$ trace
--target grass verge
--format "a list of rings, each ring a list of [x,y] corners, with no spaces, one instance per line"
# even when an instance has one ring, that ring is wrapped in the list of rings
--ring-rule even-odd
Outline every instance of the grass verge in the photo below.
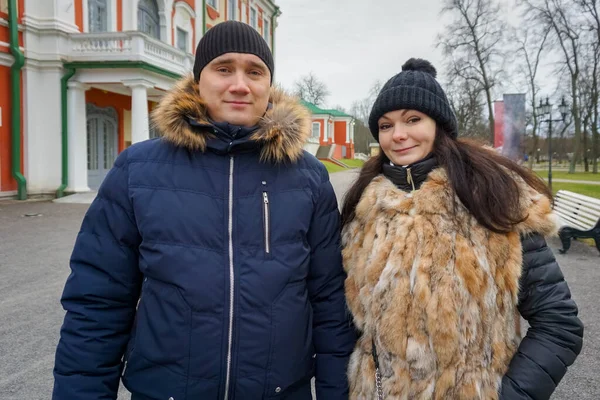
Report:
[[[325,166],[327,170],[329,173],[333,173],[342,171],[347,170],[346,168],[342,167],[328,161],[325,161],[321,160],[321,161]]]
[[[343,159],[340,161],[352,168],[361,168],[363,165],[364,163],[365,162],[359,159]]]
[[[555,195],[558,190],[565,190],[577,193],[583,195],[592,197],[600,199],[600,185],[577,184],[573,183],[569,183],[555,182],[553,180],[552,186],[552,190]]]
[[[594,174],[590,172],[586,173],[587,172],[577,172],[570,174],[564,171],[553,171],[552,174],[553,179],[567,179],[572,180],[591,181],[595,181],[600,182],[600,174]],[[543,179],[547,179],[548,175],[548,171],[542,171],[538,170],[534,172]]]

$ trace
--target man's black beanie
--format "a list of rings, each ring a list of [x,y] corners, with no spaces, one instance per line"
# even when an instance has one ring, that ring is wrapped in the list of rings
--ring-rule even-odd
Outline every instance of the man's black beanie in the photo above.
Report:
[[[402,67],[402,71],[390,79],[382,88],[372,108],[369,118],[369,128],[374,138],[379,142],[379,128],[378,121],[385,114],[392,111],[404,109],[410,109],[422,112],[432,118],[451,137],[456,139],[458,133],[457,120],[444,91],[436,79],[437,71],[427,60],[411,58]]]
[[[214,59],[226,53],[243,53],[256,55],[264,62],[270,71],[271,75],[271,84],[273,80],[274,66],[273,57],[267,43],[259,33],[249,25],[238,21],[227,21],[218,24],[208,30],[199,42],[197,47],[193,72],[195,81],[198,81],[202,70]]]

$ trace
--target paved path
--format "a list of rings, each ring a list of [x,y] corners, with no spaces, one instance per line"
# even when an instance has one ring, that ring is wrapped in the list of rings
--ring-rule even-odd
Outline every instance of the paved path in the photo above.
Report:
[[[579,180],[561,179],[557,179],[553,177],[552,180],[553,182],[566,183],[580,184],[595,185],[600,185],[600,181],[595,181]],[[542,178],[546,181],[548,180],[547,176],[546,178]]]
[[[343,171],[331,174],[330,175],[330,179],[335,191],[340,209],[341,209],[343,202],[345,193],[356,179],[357,179],[359,171],[358,169],[352,169],[354,170]]]
[[[48,202],[22,202],[0,201],[0,400],[50,400],[53,382],[52,373],[55,349],[64,313],[58,301],[69,272],[68,259],[83,216],[88,206],[84,204],[67,204]],[[600,400],[600,289],[600,258],[594,248],[575,242],[568,255],[556,255],[580,308],[580,314],[586,326],[586,337],[584,349],[575,366],[571,368],[553,398],[563,400]],[[356,171],[347,171],[331,175],[331,179],[340,201],[347,187],[356,177]],[[558,247],[559,241],[554,240],[550,243],[555,251]],[[129,398],[123,389],[119,399]]]

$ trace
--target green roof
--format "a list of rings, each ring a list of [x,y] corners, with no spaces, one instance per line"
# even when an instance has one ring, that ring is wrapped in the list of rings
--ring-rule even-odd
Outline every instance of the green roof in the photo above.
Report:
[[[321,114],[330,115],[334,117],[338,117],[353,118],[352,116],[335,109],[323,109],[310,102],[301,99],[301,103],[313,114]]]
[[[314,104],[301,99],[300,101],[302,105],[303,105],[313,114],[329,114],[328,112],[320,108]]]
[[[333,109],[329,109],[324,111],[336,117],[340,117],[353,118],[352,116],[342,112],[338,110]]]

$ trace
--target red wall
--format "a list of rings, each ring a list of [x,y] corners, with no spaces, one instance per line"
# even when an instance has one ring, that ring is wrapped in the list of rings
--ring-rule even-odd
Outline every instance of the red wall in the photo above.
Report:
[[[11,129],[12,124],[11,115],[12,108],[11,99],[10,76],[10,67],[4,66],[0,66],[0,104],[2,116],[2,125],[0,128],[0,191],[12,191],[17,189],[17,184],[12,175],[12,154],[11,150],[12,146]],[[23,143],[21,140],[21,172],[24,173],[24,162]],[[24,128],[23,113],[21,112],[21,132],[24,132]],[[23,90],[21,89],[21,110],[24,101],[23,96]],[[21,75],[21,88],[22,88],[23,81]]]
[[[12,171],[11,167],[12,161],[11,116],[11,105],[10,67],[6,66],[0,66],[0,104],[2,115],[2,125],[0,128],[0,191],[12,191],[17,189],[16,181],[12,176]],[[10,36],[8,26],[0,26],[0,42],[10,43]],[[18,12],[18,23],[22,23],[25,7],[25,0],[18,0],[17,4]],[[6,53],[10,53],[9,45],[0,44],[0,52]],[[21,172],[24,172],[24,167],[23,144],[21,141]],[[22,111],[24,102],[22,89],[23,83],[23,79],[21,74],[21,103],[20,108]],[[23,34],[19,31],[18,36],[19,45],[23,47]],[[0,18],[8,20],[8,14],[0,11]],[[21,132],[24,132],[24,127],[23,114],[21,111]]]
[[[84,27],[83,24],[83,3],[82,5],[83,0],[75,0],[74,2],[75,18],[75,23],[79,29],[80,32],[83,32]],[[119,16],[119,11],[117,11],[117,16]]]
[[[317,122],[320,124],[320,128],[319,139],[320,144],[324,144],[323,140],[324,136],[324,128],[325,124],[323,119],[312,119],[312,122]],[[312,131],[312,123],[311,125],[311,133]]]
[[[335,121],[334,124],[334,143],[338,144],[339,145],[345,145],[346,143],[346,122],[344,121]]]

